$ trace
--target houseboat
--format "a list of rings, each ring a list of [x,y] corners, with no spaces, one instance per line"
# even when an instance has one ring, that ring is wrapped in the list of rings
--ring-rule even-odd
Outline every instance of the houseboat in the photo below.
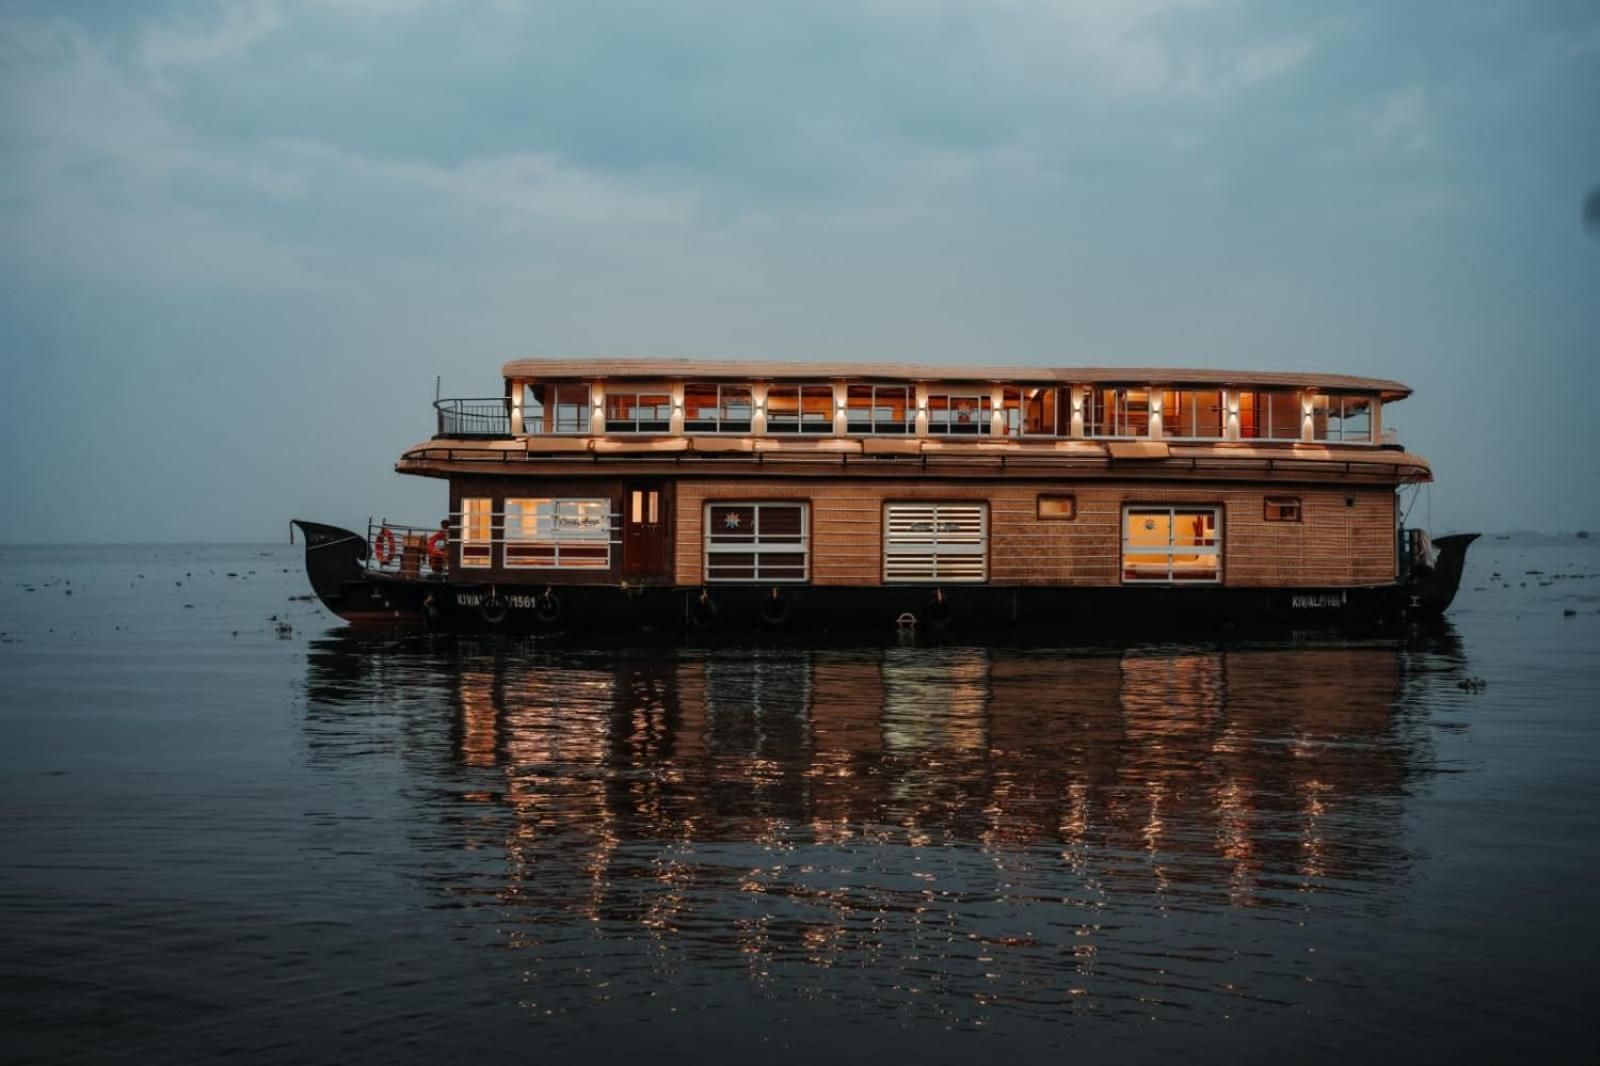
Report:
[[[329,610],[353,624],[413,624],[441,628],[569,628],[608,624],[701,628],[986,630],[996,626],[1057,626],[1383,623],[1442,615],[1455,594],[1471,533],[1437,539],[1402,525],[1401,490],[1432,480],[1427,462],[1401,447],[1386,415],[1411,390],[1396,381],[1325,374],[1175,369],[987,367],[605,359],[524,359],[503,366],[503,396],[435,401],[436,433],[400,454],[398,472],[446,481],[449,501],[443,520],[420,526],[377,520],[362,532],[300,519],[311,585]]]

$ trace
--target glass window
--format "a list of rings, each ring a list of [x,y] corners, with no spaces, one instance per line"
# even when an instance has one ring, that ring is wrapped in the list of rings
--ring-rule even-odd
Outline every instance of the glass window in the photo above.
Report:
[[[1086,413],[1086,426],[1089,436],[1102,437],[1147,437],[1149,432],[1150,391],[1146,389],[1128,388],[1107,388],[1088,391],[1089,409]]]
[[[1301,436],[1303,414],[1300,392],[1291,390],[1241,392],[1240,397],[1240,437],[1247,439],[1299,440]]]
[[[1065,432],[1060,426],[1070,426],[1070,415],[1064,419],[1059,419],[1059,399],[1062,389],[1029,386],[1022,390],[1023,424],[1023,434],[1033,436],[1054,436]]]
[[[988,435],[991,431],[991,418],[992,396],[988,391],[980,392],[930,392],[928,397],[929,429],[930,434],[953,435]]]
[[[1130,583],[1164,583],[1173,584],[1216,583],[1220,581],[1220,508],[1130,506],[1124,509],[1122,556],[1124,581]]]
[[[1037,517],[1041,520],[1072,520],[1076,517],[1075,495],[1040,495],[1037,499]]]
[[[505,500],[504,565],[510,568],[567,568],[606,569],[610,567],[611,527],[610,501],[602,498],[568,499],[542,498],[522,498]]]
[[[493,501],[489,498],[463,498],[461,502],[462,510],[458,520],[461,533],[461,562],[463,567],[488,567],[492,565]]]
[[[987,505],[983,503],[886,503],[884,510],[884,582],[983,582],[986,578],[987,542]]]
[[[846,409],[847,431],[852,434],[910,434],[914,429],[915,413],[911,388],[903,385],[850,385],[847,389]]]
[[[708,583],[727,582],[802,582],[807,579],[809,546],[807,529],[808,503],[771,503],[715,502],[705,505],[705,578]]]
[[[591,428],[590,415],[590,387],[586,384],[560,384],[535,383],[527,385],[524,392],[523,433],[589,433]]]
[[[640,433],[664,433],[669,431],[672,409],[670,389],[662,386],[623,391],[607,390],[604,401],[605,413],[605,428],[607,432]]]
[[[1223,436],[1224,415],[1221,392],[1217,390],[1164,390],[1162,406],[1162,430],[1165,437],[1196,439],[1217,439]]]
[[[1301,500],[1297,497],[1266,497],[1264,503],[1264,517],[1265,521],[1290,522],[1301,522]]]
[[[1312,399],[1313,435],[1315,439],[1324,441],[1370,443],[1372,439],[1371,397],[1363,396],[1317,394]]]
[[[685,386],[685,431],[691,433],[751,433],[753,408],[751,388],[747,385],[691,384]]]
[[[833,390],[831,385],[774,385],[769,387],[766,404],[768,433],[780,433],[832,434],[833,430]]]
[[[1000,431],[1002,435],[1015,437],[1021,435],[1023,427],[1023,394],[1020,388],[1007,386],[1001,390],[1000,423]]]

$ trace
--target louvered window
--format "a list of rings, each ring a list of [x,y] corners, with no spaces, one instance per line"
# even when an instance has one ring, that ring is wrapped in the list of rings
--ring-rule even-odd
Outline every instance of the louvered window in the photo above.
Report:
[[[884,508],[884,579],[886,583],[907,582],[983,582],[986,578],[988,505],[981,503],[889,503]]]
[[[803,582],[807,579],[809,542],[807,528],[808,505],[804,503],[755,503],[719,501],[705,505],[705,577],[708,582]]]

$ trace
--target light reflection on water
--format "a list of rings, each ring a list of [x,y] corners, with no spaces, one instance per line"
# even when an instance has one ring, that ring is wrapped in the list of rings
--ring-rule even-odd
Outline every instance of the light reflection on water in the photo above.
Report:
[[[527,640],[355,639],[306,600],[298,547],[0,548],[0,1045],[8,1062],[234,1061],[695,1062],[963,1061],[1017,1052],[1078,1060],[1222,1062],[1582,1059],[1600,926],[1592,892],[1600,865],[1600,570],[1591,546],[1489,542],[1472,558],[1452,629],[1403,640],[1055,647],[561,647]]]
[[[1421,642],[1239,647],[560,650],[529,643],[315,641],[310,648],[306,733],[313,763],[336,764],[398,728],[413,845],[424,854],[472,856],[458,868],[437,864],[428,880],[442,902],[492,912],[498,938],[523,953],[535,999],[573,1010],[586,991],[621,999],[708,970],[739,970],[755,989],[806,990],[968,1026],[1016,1016],[1233,1014],[1308,1002],[1307,985],[1350,978],[1303,949],[1305,918],[1355,917],[1408,875],[1401,823],[1406,790],[1435,767],[1422,699],[1460,676],[1459,647],[1449,630]]]

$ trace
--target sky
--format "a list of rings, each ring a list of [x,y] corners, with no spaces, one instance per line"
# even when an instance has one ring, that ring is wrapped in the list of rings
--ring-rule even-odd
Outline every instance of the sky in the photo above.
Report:
[[[0,441],[9,506],[0,510],[0,543],[284,539],[291,516],[360,526],[370,515],[432,526],[445,508],[445,483],[393,474],[399,452],[430,434],[436,375],[446,396],[498,395],[503,361],[547,354],[1309,370],[1400,378],[1417,394],[1384,414],[1438,478],[1419,505],[1436,531],[1600,528],[1600,226],[1585,226],[1585,202],[1600,185],[1600,6],[1584,2],[1249,2],[1245,0],[808,0],[804,3],[477,3],[293,0],[229,3],[0,3]]]

